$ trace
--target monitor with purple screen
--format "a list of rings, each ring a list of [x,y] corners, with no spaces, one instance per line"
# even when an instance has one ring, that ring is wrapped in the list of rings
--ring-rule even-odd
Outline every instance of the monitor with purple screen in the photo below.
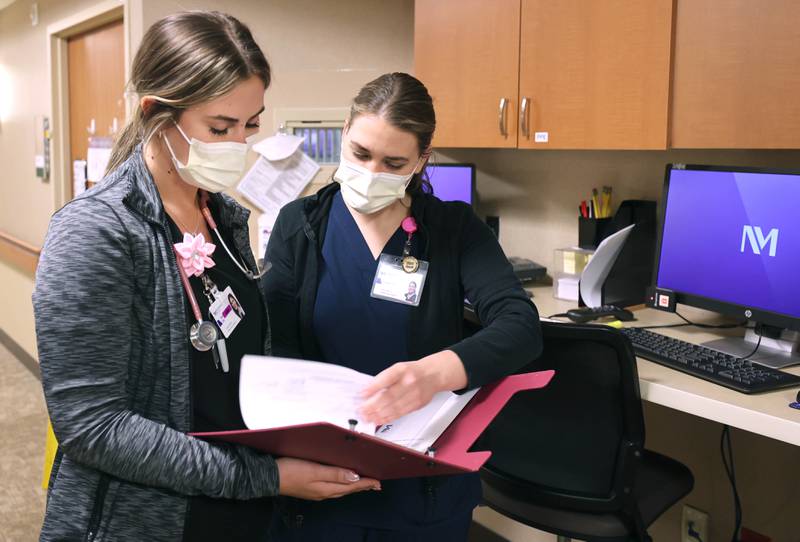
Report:
[[[800,171],[784,171],[764,169],[681,165],[667,165],[662,212],[662,229],[656,269],[657,287],[673,290],[679,302],[746,319],[777,328],[800,330],[800,213],[797,209],[800,201]]]
[[[432,186],[434,195],[444,201],[462,201],[473,205],[474,188],[475,182],[475,167],[471,164],[430,164],[425,167]]]

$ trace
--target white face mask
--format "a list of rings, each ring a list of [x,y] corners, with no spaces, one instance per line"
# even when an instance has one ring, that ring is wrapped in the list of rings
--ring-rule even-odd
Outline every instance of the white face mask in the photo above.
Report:
[[[372,214],[385,208],[404,196],[407,187],[414,174],[401,175],[386,173],[374,173],[363,167],[348,161],[341,155],[339,167],[334,175],[334,180],[340,183],[342,196],[347,205],[360,213]],[[419,162],[414,166],[415,171]]]
[[[185,164],[181,163],[177,158],[166,136],[164,138],[172,158],[173,163],[182,179],[186,182],[212,193],[218,193],[234,186],[240,179],[245,169],[247,153],[250,147],[250,143],[225,142],[215,142],[211,143],[200,141],[194,138],[190,140],[177,123],[174,123],[179,132],[189,145],[189,153]]]

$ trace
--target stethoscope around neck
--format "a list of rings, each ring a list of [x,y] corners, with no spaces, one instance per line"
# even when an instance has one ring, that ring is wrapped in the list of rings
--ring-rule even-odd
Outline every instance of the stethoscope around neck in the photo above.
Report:
[[[220,332],[214,323],[204,320],[198,303],[190,284],[188,277],[182,266],[178,261],[178,268],[182,283],[190,303],[196,321],[190,328],[189,337],[191,344],[199,351],[209,351],[220,339]],[[239,263],[230,250],[219,232],[217,225],[211,214],[208,205],[209,197],[206,191],[200,191],[200,210],[208,226],[212,230],[231,260],[248,279],[253,280],[259,279],[272,267],[267,263],[257,275]],[[173,249],[176,254],[176,258],[180,257],[173,244]]]

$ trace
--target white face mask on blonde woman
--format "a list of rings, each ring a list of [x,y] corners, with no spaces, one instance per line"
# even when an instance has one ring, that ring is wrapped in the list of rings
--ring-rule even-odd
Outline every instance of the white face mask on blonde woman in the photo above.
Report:
[[[218,193],[232,187],[240,180],[246,165],[247,153],[250,147],[250,143],[240,143],[231,141],[217,142],[204,142],[194,138],[190,139],[176,122],[174,126],[190,147],[185,165],[179,161],[167,137],[164,140],[170,153],[174,165],[179,174],[184,181],[212,193]]]

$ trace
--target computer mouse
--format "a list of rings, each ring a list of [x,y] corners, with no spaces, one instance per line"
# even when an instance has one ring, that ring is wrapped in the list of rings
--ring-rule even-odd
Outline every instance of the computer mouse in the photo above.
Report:
[[[591,308],[585,307],[568,310],[565,315],[574,322],[583,323],[604,317],[612,316],[618,320],[623,321],[630,321],[635,319],[632,311],[611,305]]]
[[[617,308],[614,314],[618,320],[623,321],[631,321],[635,320],[635,316],[630,310],[622,308]]]

